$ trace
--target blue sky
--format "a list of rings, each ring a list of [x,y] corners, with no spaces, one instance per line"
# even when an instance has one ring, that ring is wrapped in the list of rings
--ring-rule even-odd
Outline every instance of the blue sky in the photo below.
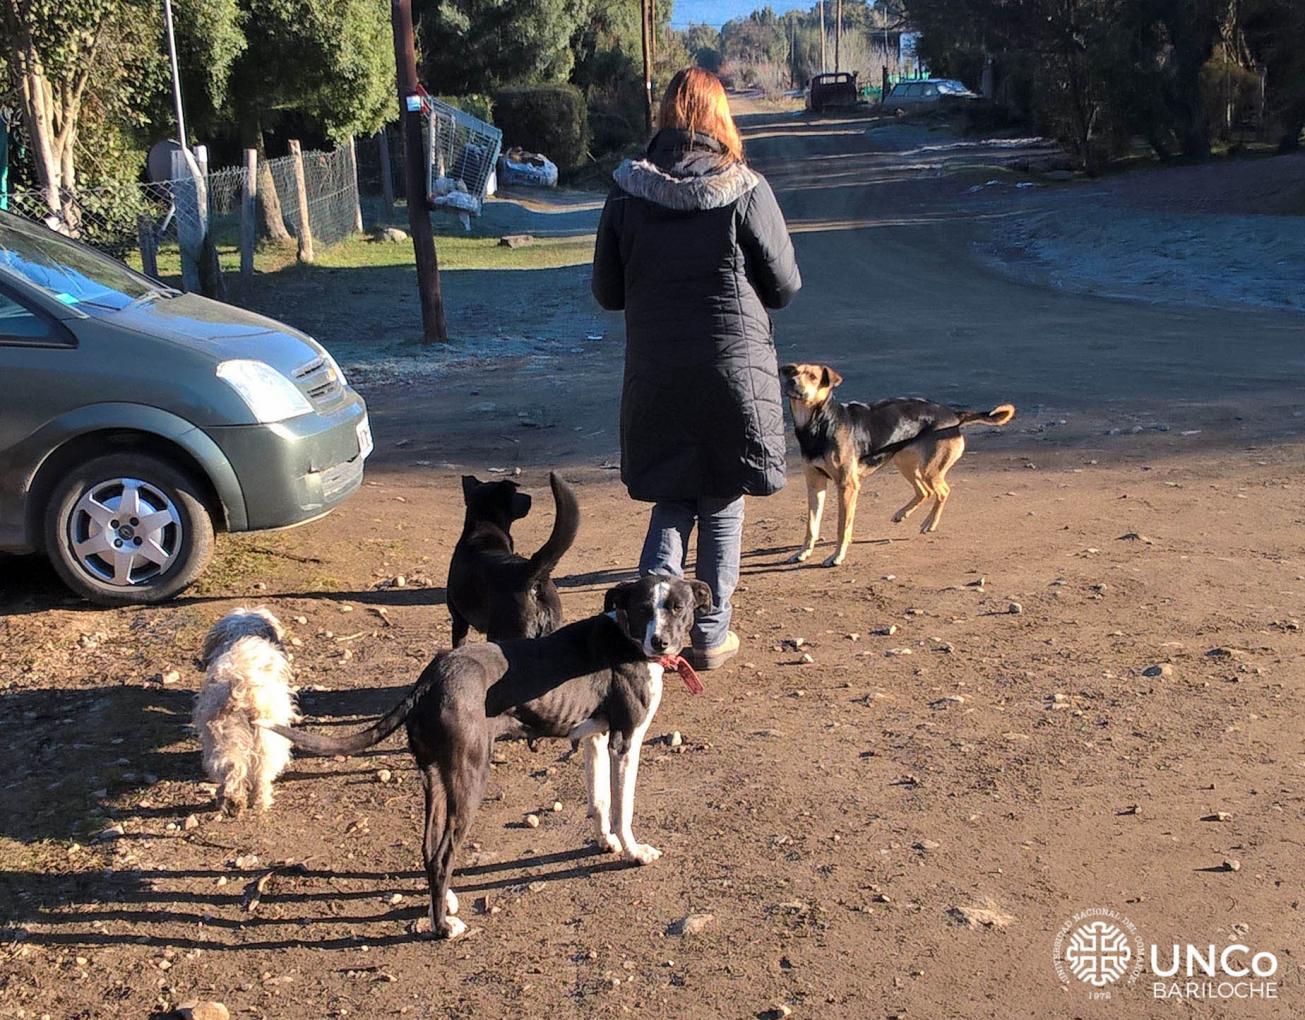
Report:
[[[674,0],[672,12],[672,25],[676,28],[683,28],[696,23],[706,23],[718,28],[726,21],[745,16],[766,5],[766,0]],[[769,4],[779,15],[794,9],[809,10],[816,0],[802,0],[798,3],[791,0],[772,0]]]

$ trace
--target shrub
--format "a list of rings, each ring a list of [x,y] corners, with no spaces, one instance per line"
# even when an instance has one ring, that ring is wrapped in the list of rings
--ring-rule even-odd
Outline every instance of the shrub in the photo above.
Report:
[[[588,112],[591,152],[596,156],[624,150],[633,144],[646,141],[644,100],[642,82],[634,79],[614,79],[611,84],[591,87],[588,93]]]
[[[572,85],[536,85],[505,88],[495,94],[493,106],[494,123],[504,132],[504,147],[520,146],[528,150],[541,153],[552,160],[563,170],[575,169],[586,159],[589,144],[586,106],[581,92]]]

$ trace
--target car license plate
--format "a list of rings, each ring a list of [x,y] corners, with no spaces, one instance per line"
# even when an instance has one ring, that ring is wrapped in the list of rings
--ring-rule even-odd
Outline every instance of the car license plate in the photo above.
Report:
[[[367,419],[366,415],[356,428],[359,447],[360,456],[365,459],[373,451],[374,445],[368,417]]]

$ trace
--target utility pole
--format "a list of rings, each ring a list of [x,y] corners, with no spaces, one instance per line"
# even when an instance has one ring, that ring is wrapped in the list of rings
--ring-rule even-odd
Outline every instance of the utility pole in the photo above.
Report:
[[[426,205],[427,184],[424,164],[422,122],[423,109],[418,88],[411,0],[390,0],[396,62],[396,75],[404,151],[405,186],[410,232],[414,247],[423,330],[423,341],[428,343],[446,341],[448,337],[431,217]]]
[[[836,0],[836,19],[835,42],[835,72],[841,71],[841,43],[843,32],[843,0]]]
[[[171,0],[163,0],[164,17],[171,72],[174,104],[177,123],[178,141],[183,152],[188,152],[180,79],[172,12]]]
[[[645,98],[645,126],[647,135],[651,135],[653,124],[652,67],[653,32],[652,27],[652,0],[640,0],[642,28],[642,44],[643,74]]]
[[[820,70],[822,74],[827,70],[825,5],[824,0],[819,0],[820,59]]]

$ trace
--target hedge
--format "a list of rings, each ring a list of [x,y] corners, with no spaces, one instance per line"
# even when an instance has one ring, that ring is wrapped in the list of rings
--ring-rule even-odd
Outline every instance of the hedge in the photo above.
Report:
[[[493,110],[494,122],[504,132],[504,147],[518,146],[545,155],[563,170],[575,169],[586,160],[589,143],[588,122],[585,101],[579,89],[569,84],[508,87],[494,94]]]

